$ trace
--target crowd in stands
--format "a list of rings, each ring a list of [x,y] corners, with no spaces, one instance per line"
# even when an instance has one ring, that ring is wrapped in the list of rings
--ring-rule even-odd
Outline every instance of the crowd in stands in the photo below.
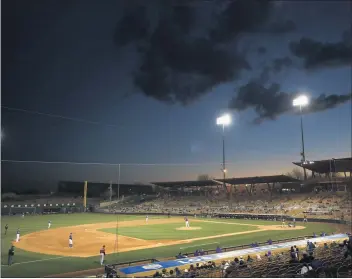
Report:
[[[348,196],[338,195],[334,193],[322,193],[318,194],[313,193],[301,195],[297,194],[292,196],[276,197],[270,201],[267,199],[253,200],[253,199],[237,201],[233,201],[231,210],[229,204],[228,198],[224,197],[216,199],[216,201],[210,199],[204,196],[194,196],[174,197],[170,196],[157,198],[152,201],[132,203],[115,203],[109,210],[116,213],[166,213],[181,214],[204,215],[213,215],[221,213],[249,213],[254,214],[258,213],[263,214],[281,214],[290,215],[295,217],[312,216],[316,218],[345,219],[351,216],[351,201]]]
[[[308,242],[306,248],[301,250],[295,246],[287,251],[281,252],[274,254],[269,251],[263,256],[258,254],[254,256],[249,255],[237,257],[232,260],[224,261],[216,264],[214,261],[192,264],[182,270],[180,268],[170,269],[164,269],[160,272],[158,271],[151,277],[158,278],[192,278],[211,277],[216,278],[223,277],[227,278],[248,277],[256,278],[269,277],[293,278],[334,277],[339,277],[352,278],[352,244],[350,236],[349,240],[345,240],[340,244],[334,242],[330,244],[326,243],[318,247],[317,243]]]

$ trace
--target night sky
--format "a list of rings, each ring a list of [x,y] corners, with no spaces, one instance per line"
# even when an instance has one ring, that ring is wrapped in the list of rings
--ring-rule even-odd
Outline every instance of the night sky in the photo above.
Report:
[[[222,129],[216,126],[216,118],[224,112],[231,112],[233,119],[232,125],[226,128],[226,151],[228,175],[234,177],[281,174],[292,170],[294,161],[299,161],[301,148],[299,115],[292,107],[292,99],[300,93],[308,94],[311,103],[304,115],[306,159],[315,160],[351,156],[351,76],[352,50],[351,27],[352,9],[350,1],[269,1],[262,0],[216,1],[156,1],[26,0],[3,0],[2,5],[2,76],[1,123],[3,134],[1,149],[2,160],[122,163],[120,182],[139,182],[196,179],[200,173],[221,177],[222,146],[221,135]],[[2,185],[14,185],[20,181],[37,185],[62,180],[117,181],[117,165],[87,165],[12,163],[2,161]],[[43,114],[56,115],[74,119],[51,117]]]

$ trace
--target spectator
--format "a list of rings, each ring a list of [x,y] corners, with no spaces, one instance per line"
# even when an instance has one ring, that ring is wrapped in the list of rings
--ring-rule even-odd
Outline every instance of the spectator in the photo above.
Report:
[[[261,261],[262,260],[260,254],[257,254],[256,256],[256,260],[259,261]]]
[[[171,275],[168,277],[172,277],[170,278],[174,277],[174,271],[172,270],[170,270],[169,274]]]
[[[301,268],[301,270],[300,274],[302,275],[306,275],[307,276],[310,277],[311,277],[311,276],[310,276],[309,276],[308,276],[308,272],[309,274],[310,275],[311,275],[311,271],[313,271],[314,272],[312,267],[310,265],[306,264]],[[312,276],[312,278],[313,277],[314,277],[316,276]]]
[[[247,260],[248,264],[249,263],[253,262],[253,260],[250,255],[248,255]]]
[[[323,245],[324,249],[325,250],[329,249],[329,247],[327,243],[324,243],[324,247]]]
[[[314,259],[313,252],[310,252],[308,258],[309,258],[309,262],[312,262]]]
[[[291,253],[291,257],[289,261],[289,264],[295,264],[299,263],[299,262],[296,256],[294,256],[296,255]]]
[[[299,249],[295,244],[294,247],[296,255],[296,257],[299,261]]]
[[[298,262],[303,263],[309,263],[310,261],[310,260],[308,256],[307,252],[303,252],[303,256],[301,260]]]
[[[181,276],[181,272],[177,266],[174,271],[175,271],[175,275],[176,277],[180,277]]]

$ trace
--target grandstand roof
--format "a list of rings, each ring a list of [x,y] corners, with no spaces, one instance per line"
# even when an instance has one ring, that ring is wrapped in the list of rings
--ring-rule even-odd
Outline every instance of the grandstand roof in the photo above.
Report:
[[[190,187],[194,186],[198,187],[205,186],[214,186],[219,185],[221,184],[213,180],[203,180],[201,181],[184,181],[166,182],[154,182],[150,183],[152,184],[163,187]]]
[[[238,178],[231,178],[225,179],[225,182],[233,185],[248,184],[272,183],[278,183],[297,182],[301,181],[284,175],[275,175],[273,176],[248,177]],[[215,180],[193,181],[188,181],[166,182],[152,182],[152,184],[163,187],[183,187],[200,186],[198,187],[207,186],[214,186],[223,184],[223,179],[213,179]]]
[[[284,175],[274,175],[272,176],[264,176],[236,178],[230,178],[226,179],[225,178],[225,182],[233,185],[248,184],[277,183],[299,182],[300,182],[300,180],[292,178],[288,176]],[[224,180],[223,179],[219,179],[217,180],[223,182]]]
[[[308,161],[305,165],[301,162],[294,162],[292,163],[300,167],[304,167],[309,170],[318,173],[342,172],[352,172],[352,158],[341,158],[337,159],[322,160],[316,161]]]

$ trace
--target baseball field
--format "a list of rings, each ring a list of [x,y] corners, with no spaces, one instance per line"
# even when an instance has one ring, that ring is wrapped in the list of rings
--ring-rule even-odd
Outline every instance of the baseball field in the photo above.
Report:
[[[281,223],[269,221],[225,219],[212,219],[190,218],[190,228],[186,228],[183,218],[177,217],[150,216],[147,224],[144,216],[117,215],[86,213],[78,214],[29,216],[22,217],[18,216],[2,216],[1,244],[2,264],[1,273],[2,277],[77,277],[86,274],[85,270],[90,270],[91,275],[98,274],[101,269],[99,251],[102,245],[106,245],[106,263],[115,263],[150,258],[160,259],[174,256],[180,252],[193,252],[197,249],[214,249],[218,246],[223,247],[266,241],[270,238],[274,240],[323,232],[330,233],[338,231],[337,225],[321,223],[298,223],[296,228],[281,227]],[[14,262],[11,266],[7,265],[7,255],[12,242],[15,246]],[[72,232],[74,248],[68,248],[68,237]],[[21,234],[20,242],[16,243],[16,232],[19,227]],[[4,228],[6,223],[9,228],[6,235]],[[52,224],[50,229],[47,228],[49,219]]]

